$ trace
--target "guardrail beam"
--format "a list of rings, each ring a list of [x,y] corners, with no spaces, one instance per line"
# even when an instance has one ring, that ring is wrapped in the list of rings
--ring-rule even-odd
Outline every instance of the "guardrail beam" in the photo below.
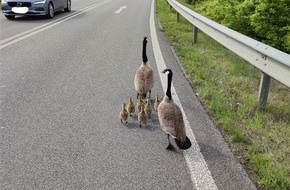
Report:
[[[197,36],[198,30],[200,30],[248,62],[261,71],[264,74],[262,74],[259,92],[259,100],[260,106],[264,107],[266,104],[268,96],[270,83],[270,79],[272,78],[283,84],[288,87],[290,87],[290,55],[260,42],[249,37],[232,30],[213,21],[197,13],[183,5],[175,0],[167,0],[171,8],[175,9],[177,12],[194,26],[193,32],[194,38],[194,43],[198,42],[197,41]]]

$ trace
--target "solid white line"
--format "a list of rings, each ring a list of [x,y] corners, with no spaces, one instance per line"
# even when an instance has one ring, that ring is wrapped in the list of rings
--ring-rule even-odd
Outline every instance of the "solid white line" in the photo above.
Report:
[[[173,85],[172,86],[172,96],[174,101],[180,108],[183,114],[187,135],[189,139],[190,139],[192,143],[192,147],[187,150],[183,151],[186,162],[190,172],[192,181],[194,185],[197,190],[218,190],[214,180],[211,175],[211,173],[207,166],[207,164],[201,152],[200,153],[200,148],[198,144],[192,131],[179,99],[177,94]],[[167,78],[166,80],[166,75],[160,75],[161,71],[163,71],[166,67],[166,65],[161,52],[157,36],[155,25],[155,7],[154,5],[156,0],[152,0],[151,8],[150,21],[150,30],[152,42],[153,50],[154,53],[159,75],[162,83],[163,90],[165,93]]]
[[[76,12],[66,16],[50,22],[34,28],[25,32],[15,35],[6,39],[0,41],[0,49],[2,49],[4,48],[20,41],[36,34],[43,31],[48,29],[61,23],[79,15],[90,10],[100,6],[111,1],[112,0],[106,0],[101,2],[90,6],[80,10]]]

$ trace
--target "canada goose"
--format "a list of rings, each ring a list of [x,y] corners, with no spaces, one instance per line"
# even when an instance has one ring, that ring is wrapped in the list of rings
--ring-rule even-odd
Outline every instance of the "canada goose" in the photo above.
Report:
[[[155,100],[154,105],[154,109],[157,113],[158,111],[158,107],[160,103],[160,100],[158,95],[157,94]]]
[[[127,105],[127,110],[129,113],[131,117],[132,115],[131,116],[132,112],[134,115],[135,111],[135,106],[132,100],[132,96],[131,98],[130,96],[129,101]]]
[[[122,108],[119,115],[119,118],[122,124],[123,122],[127,123],[129,113],[128,112],[126,109],[126,103],[123,103],[122,106]]]
[[[169,136],[169,135],[173,137],[176,143],[179,148],[184,150],[189,148],[191,147],[191,143],[187,136],[186,135],[185,126],[182,113],[180,109],[177,104],[173,101],[171,92],[171,88],[172,78],[173,74],[171,69],[166,69],[161,73],[165,73],[164,74],[168,72],[168,76],[167,77],[168,79],[167,90],[165,95],[158,107],[158,117],[162,130],[163,130],[167,133],[168,139],[168,143],[170,144],[165,148],[170,150],[174,149],[174,148],[170,141]]]
[[[142,54],[143,61],[141,65],[137,70],[135,75],[134,82],[135,87],[137,94],[137,100],[139,96],[142,96],[142,98],[146,98],[147,93],[149,92],[149,99],[151,95],[151,90],[154,84],[154,77],[152,68],[147,64],[148,60],[146,52],[147,38],[148,37],[144,37],[143,43],[143,47]]]
[[[138,115],[139,126],[140,128],[142,123],[145,124],[147,123],[147,116],[144,110],[144,106],[142,106],[141,109],[141,111]]]
[[[141,112],[141,107],[144,106],[144,103],[141,96],[140,97],[139,95],[137,104],[138,112],[138,113]]]
[[[148,117],[149,118],[151,118],[152,109],[151,106],[151,101],[148,97],[147,102],[145,105],[144,109],[145,113]]]

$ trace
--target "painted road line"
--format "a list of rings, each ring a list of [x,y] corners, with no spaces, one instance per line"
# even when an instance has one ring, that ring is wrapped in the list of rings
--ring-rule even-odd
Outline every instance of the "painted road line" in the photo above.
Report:
[[[118,10],[113,13],[118,14],[122,11],[122,10],[128,8],[125,6],[121,6]]]
[[[24,32],[13,36],[0,41],[0,49],[2,49],[20,41],[36,34],[48,29],[61,23],[68,20],[73,18],[83,13],[98,7],[107,3],[111,1],[112,0],[106,0],[101,2],[100,2],[82,9],[78,11],[61,18],[55,20],[50,22],[34,28],[30,30]]]
[[[192,130],[186,116],[176,91],[172,84],[172,95],[175,102],[180,108],[183,114],[187,135],[189,139],[190,139],[192,143],[192,147],[187,150],[183,151],[186,162],[190,172],[192,181],[194,185],[197,190],[216,190],[218,189],[213,178],[212,179],[211,173],[207,166],[207,164],[201,152],[200,153],[200,148],[196,140]],[[163,74],[160,74],[166,67],[166,65],[161,52],[157,36],[155,25],[155,0],[152,0],[150,18],[150,30],[153,49],[154,54],[158,70],[164,93],[166,88],[167,82],[167,76]]]

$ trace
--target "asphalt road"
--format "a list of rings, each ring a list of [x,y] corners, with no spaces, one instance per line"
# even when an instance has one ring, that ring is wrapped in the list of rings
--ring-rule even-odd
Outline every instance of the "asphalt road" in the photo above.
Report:
[[[221,135],[207,115],[183,73],[175,57],[158,28],[158,23],[152,12],[151,1],[133,0],[73,0],[71,13],[58,13],[53,20],[35,17],[19,17],[9,21],[1,14],[0,19],[0,104],[0,190],[8,190],[37,189],[41,190],[52,189],[114,189],[118,190],[143,189],[218,189],[222,190],[245,189],[256,189],[241,166],[233,156]],[[136,94],[133,83],[135,72],[142,62],[141,52],[143,36],[148,36],[148,59],[156,74],[156,82],[152,92],[152,96],[158,95],[163,97],[162,80],[159,76],[158,66],[160,54],[167,66],[174,71],[173,84],[187,119],[194,144],[191,150],[171,152],[166,150],[167,140],[159,125],[155,112],[146,126],[139,128],[136,117],[130,118],[129,123],[124,125],[119,122],[118,117],[122,102],[127,102],[131,95],[136,103]],[[155,37],[152,25],[157,27]],[[158,47],[162,54],[157,53]]]

